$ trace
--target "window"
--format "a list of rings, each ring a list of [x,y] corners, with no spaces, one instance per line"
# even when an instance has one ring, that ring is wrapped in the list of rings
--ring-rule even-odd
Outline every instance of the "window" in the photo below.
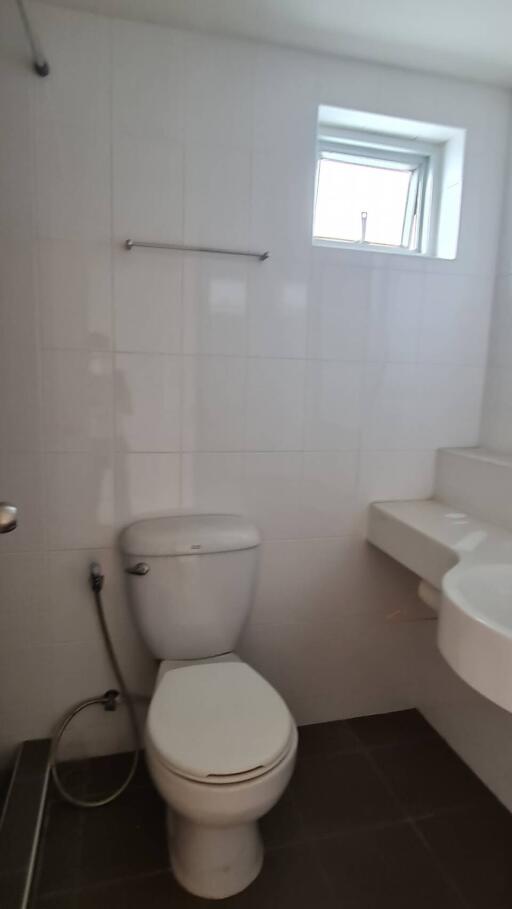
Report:
[[[322,150],[318,160],[317,193],[315,211],[315,236],[324,239],[398,247],[410,250],[418,250],[419,230],[423,207],[427,162],[426,158],[374,156],[355,148],[341,152]]]
[[[316,244],[379,250],[412,254],[426,254],[449,258],[455,258],[459,226],[464,140],[464,131],[379,115],[321,107],[319,115],[316,180],[313,225],[313,239]]]

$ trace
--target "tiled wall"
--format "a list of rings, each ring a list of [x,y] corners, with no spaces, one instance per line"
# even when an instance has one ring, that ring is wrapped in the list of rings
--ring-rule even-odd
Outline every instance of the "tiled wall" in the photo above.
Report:
[[[487,377],[485,390],[482,427],[482,442],[490,448],[502,452],[512,453],[512,160],[511,153],[512,147],[509,136],[509,150],[506,182],[503,197],[501,233],[490,336]]]
[[[4,750],[20,738],[46,734],[61,712],[76,700],[104,690],[112,681],[102,653],[86,582],[86,566],[93,555],[107,570],[106,601],[132,687],[150,691],[153,670],[128,617],[114,545],[119,527],[130,519],[180,506],[245,512],[257,522],[264,534],[257,601],[240,650],[282,690],[301,723],[398,708],[415,703],[417,649],[428,625],[414,595],[415,579],[364,544],[364,510],[370,499],[429,495],[437,447],[475,444],[478,436],[509,102],[506,92],[424,75],[80,14],[35,4],[32,10],[53,68],[50,78],[38,81],[26,66],[26,50],[12,4],[2,6],[0,189],[1,340],[0,431],[1,496],[19,502],[20,528],[0,541],[0,717]],[[467,127],[467,154],[459,258],[449,262],[311,248],[311,228],[316,110],[320,102]],[[128,238],[268,249],[269,262],[122,249]],[[120,726],[110,716],[85,718],[73,737],[76,751],[118,747],[124,742]]]

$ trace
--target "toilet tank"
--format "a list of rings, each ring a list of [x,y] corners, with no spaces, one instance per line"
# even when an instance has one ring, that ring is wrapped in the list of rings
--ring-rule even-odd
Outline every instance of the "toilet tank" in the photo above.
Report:
[[[243,517],[233,515],[172,513],[165,517],[137,521],[124,529],[120,537],[130,601],[135,620],[148,648],[156,658],[173,660],[204,659],[233,650],[250,609],[256,573],[260,536],[256,527]]]

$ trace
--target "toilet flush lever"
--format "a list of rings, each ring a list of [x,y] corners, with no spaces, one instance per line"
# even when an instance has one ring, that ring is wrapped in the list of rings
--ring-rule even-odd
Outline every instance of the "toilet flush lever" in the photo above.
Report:
[[[125,569],[126,573],[139,576],[144,576],[148,574],[150,570],[150,568],[148,564],[144,562],[139,562],[134,565],[130,566]]]

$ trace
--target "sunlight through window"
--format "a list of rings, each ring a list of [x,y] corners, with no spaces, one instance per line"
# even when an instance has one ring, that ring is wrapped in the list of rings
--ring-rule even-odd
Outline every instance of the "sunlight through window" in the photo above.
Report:
[[[410,237],[406,235],[407,204],[412,182],[413,170],[405,167],[389,167],[356,163],[347,159],[322,157],[319,162],[314,228],[314,235],[319,238],[352,242],[363,242],[397,247],[410,244]]]

